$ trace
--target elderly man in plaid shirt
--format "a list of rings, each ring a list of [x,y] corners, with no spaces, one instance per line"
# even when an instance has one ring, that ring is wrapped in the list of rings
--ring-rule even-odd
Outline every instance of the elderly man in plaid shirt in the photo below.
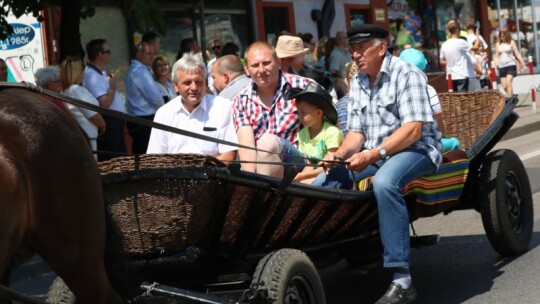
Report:
[[[420,176],[434,173],[442,160],[440,139],[441,135],[434,120],[427,92],[427,81],[422,72],[410,64],[392,56],[387,50],[388,30],[378,26],[365,24],[351,28],[348,32],[348,40],[352,56],[358,67],[359,72],[351,80],[351,102],[349,106],[348,126],[349,132],[343,143],[337,151],[326,156],[325,160],[344,160],[351,163],[346,168],[360,172],[364,176],[374,176],[373,190],[378,204],[379,220],[381,239],[384,246],[383,265],[394,270],[393,281],[385,294],[377,303],[410,303],[416,299],[416,294],[409,271],[410,255],[409,216],[401,189],[408,183]],[[324,164],[331,167],[332,162]]]
[[[245,66],[246,73],[251,77],[253,83],[240,92],[233,100],[233,113],[239,144],[258,148],[260,151],[249,150],[240,148],[238,152],[241,161],[245,161],[242,165],[243,170],[280,178],[287,174],[291,166],[274,165],[279,163],[304,164],[303,154],[297,148],[296,134],[300,131],[300,125],[294,100],[287,100],[286,95],[291,88],[298,88],[303,89],[312,80],[280,71],[279,60],[273,47],[265,42],[258,41],[252,44],[247,48],[245,57],[246,61]],[[302,170],[303,166],[299,166],[296,170]]]

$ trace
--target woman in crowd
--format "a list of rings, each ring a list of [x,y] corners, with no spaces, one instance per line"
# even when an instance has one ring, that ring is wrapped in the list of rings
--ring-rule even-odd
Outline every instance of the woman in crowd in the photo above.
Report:
[[[318,42],[316,47],[314,51],[314,55],[315,59],[319,64],[324,65],[325,63],[325,51],[326,45],[328,38],[327,36],[323,36]]]
[[[34,75],[36,84],[44,89],[52,91],[56,93],[60,93],[62,89],[60,79],[60,69],[56,66],[48,66],[46,67],[40,68],[36,71]],[[56,98],[51,99],[56,103],[62,108],[67,109],[64,102],[60,99]]]
[[[97,100],[86,88],[81,85],[84,77],[84,66],[80,58],[68,57],[60,65],[60,78],[62,90],[62,94],[69,96],[94,105],[99,106],[99,102]],[[100,114],[90,110],[70,104],[67,104],[68,108],[75,119],[88,138],[90,145],[93,151],[96,151],[97,147],[97,141],[98,134],[102,134],[105,130],[105,122]]]
[[[525,68],[525,63],[516,45],[507,29],[502,29],[499,34],[499,38],[495,48],[494,64],[498,67],[500,79],[505,92],[508,97],[513,97],[513,87],[512,83],[513,79],[521,69]]]
[[[178,95],[174,88],[171,78],[171,72],[170,65],[169,61],[167,57],[162,55],[158,55],[153,58],[152,64],[152,68],[156,84],[162,95],[165,103],[166,103],[174,98]]]

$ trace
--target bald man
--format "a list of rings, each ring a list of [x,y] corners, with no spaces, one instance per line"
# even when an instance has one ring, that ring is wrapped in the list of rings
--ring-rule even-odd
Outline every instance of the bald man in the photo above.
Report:
[[[231,100],[244,88],[252,83],[251,79],[245,74],[244,66],[237,55],[225,55],[217,59],[214,64],[211,72],[214,86],[219,94],[219,96],[227,98]]]

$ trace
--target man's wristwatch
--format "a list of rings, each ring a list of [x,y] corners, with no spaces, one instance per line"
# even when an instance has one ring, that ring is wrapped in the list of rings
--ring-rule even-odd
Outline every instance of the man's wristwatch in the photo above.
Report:
[[[378,145],[380,146],[377,146],[377,148],[381,157],[382,160],[386,159],[387,157],[386,151],[384,147],[382,145]]]

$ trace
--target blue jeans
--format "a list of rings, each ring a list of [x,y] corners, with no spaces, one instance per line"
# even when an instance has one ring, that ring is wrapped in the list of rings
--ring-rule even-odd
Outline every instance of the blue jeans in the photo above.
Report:
[[[278,140],[278,151],[280,155],[284,164],[284,176],[287,176],[293,169],[297,173],[303,170],[305,162],[304,155],[300,150],[293,145],[287,140],[282,138],[277,138]]]
[[[365,178],[375,175],[378,167],[377,165],[371,165],[367,168],[360,172],[352,171],[346,168],[345,165],[339,165],[325,172],[320,173],[313,181],[310,185],[325,187],[325,188],[342,189],[355,189],[354,184]]]
[[[386,160],[375,174],[373,185],[374,192],[378,206],[379,222],[381,238],[384,248],[384,256],[383,254],[384,267],[401,267],[410,265],[410,250],[409,217],[407,208],[402,191],[403,187],[418,177],[434,173],[437,168],[425,151],[413,149],[407,149],[394,155]]]
[[[381,238],[384,248],[384,253],[383,257],[384,267],[399,267],[408,266],[410,262],[410,243],[408,210],[402,192],[403,187],[416,178],[436,172],[437,167],[428,156],[426,151],[414,149],[406,149],[384,160],[378,161],[375,165],[371,165],[361,172],[352,173],[343,166],[335,167],[329,171],[327,176],[324,172],[314,180],[313,185],[334,188],[351,189],[352,183],[374,175],[373,189],[378,205],[379,222]]]

